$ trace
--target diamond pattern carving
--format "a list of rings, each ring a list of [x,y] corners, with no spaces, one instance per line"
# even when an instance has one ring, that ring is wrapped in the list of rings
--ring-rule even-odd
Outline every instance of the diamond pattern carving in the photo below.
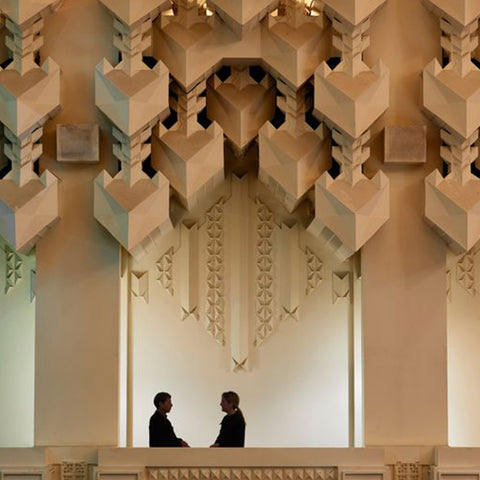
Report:
[[[259,345],[265,341],[273,331],[274,325],[274,302],[273,285],[274,281],[273,270],[273,238],[272,238],[274,226],[273,212],[257,198],[256,205],[257,220],[256,239],[256,325],[255,344]]]
[[[307,274],[306,295],[310,294],[312,291],[316,289],[323,279],[323,263],[320,259],[310,248],[306,247],[305,253],[307,265]]]
[[[207,284],[206,299],[207,303],[205,315],[205,324],[207,332],[221,345],[225,345],[225,334],[224,329],[225,325],[224,284],[224,202],[222,198],[206,213],[207,249]]]
[[[22,278],[23,274],[23,261],[21,257],[12,249],[7,245],[5,245],[6,272],[5,287],[5,292],[6,294],[17,285]]]
[[[156,264],[158,274],[157,279],[163,287],[169,294],[173,296],[174,292],[173,283],[173,260],[174,250],[172,246],[167,252],[160,257]]]

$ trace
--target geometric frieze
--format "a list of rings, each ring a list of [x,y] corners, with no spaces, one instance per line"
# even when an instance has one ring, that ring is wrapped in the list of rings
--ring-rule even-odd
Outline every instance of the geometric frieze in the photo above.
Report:
[[[338,469],[335,467],[318,467],[306,468],[302,467],[290,468],[253,468],[249,467],[233,468],[213,468],[209,467],[180,469],[178,468],[159,468],[147,467],[147,480],[338,480]]]

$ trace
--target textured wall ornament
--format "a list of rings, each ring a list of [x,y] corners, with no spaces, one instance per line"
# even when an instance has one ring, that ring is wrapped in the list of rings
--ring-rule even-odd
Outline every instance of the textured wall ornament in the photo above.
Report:
[[[476,295],[475,268],[475,257],[476,251],[470,251],[465,254],[461,256],[456,265],[456,280],[459,285],[467,292],[472,296]]]
[[[88,480],[88,464],[84,462],[72,463],[67,462],[63,462],[61,465],[60,476],[60,480]]]
[[[114,154],[123,165],[120,171],[113,179],[105,170],[95,179],[94,200],[94,214],[96,219],[130,252],[155,230],[165,231],[170,228],[169,209],[169,182],[159,171],[151,180],[142,170],[142,163],[151,155],[151,146],[149,142],[154,124],[168,111],[168,71],[162,62],[158,61],[153,69],[148,68],[142,59],[143,52],[150,46],[152,21],[158,13],[162,1],[127,0],[116,6],[107,0],[103,4],[108,8],[113,8],[115,33],[114,45],[121,52],[122,60],[115,68],[105,59],[97,65],[95,75],[95,104],[113,122]]]
[[[298,223],[290,227],[283,222],[279,231],[279,238],[278,245],[281,250],[282,254],[279,259],[279,295],[281,314],[281,319],[298,321],[299,317],[299,311],[301,284],[301,273],[298,267],[301,263],[300,259],[301,251],[299,247],[299,235],[300,233]]]
[[[424,107],[433,115],[442,127],[441,137],[445,145],[441,147],[441,157],[450,164],[450,173],[444,178],[437,169],[425,179],[426,189],[425,214],[427,221],[435,226],[452,246],[458,251],[468,251],[480,238],[480,202],[478,198],[480,190],[480,180],[471,173],[470,167],[478,155],[478,147],[471,146],[477,141],[480,124],[480,115],[477,107],[480,96],[480,71],[472,61],[472,55],[478,44],[478,19],[480,15],[480,4],[464,0],[449,3],[442,0],[429,0],[428,4],[440,18],[440,25],[442,32],[441,45],[448,56],[449,62],[443,69],[435,58],[423,71],[423,81]]]
[[[333,137],[338,146],[333,147],[332,155],[340,165],[340,175],[334,180],[326,171],[315,184],[315,217],[309,228],[312,234],[320,238],[325,227],[336,235],[352,253],[361,248],[389,218],[389,179],[380,171],[370,180],[362,174],[362,166],[369,156],[370,150],[366,145],[370,138],[369,128],[389,106],[389,73],[381,61],[371,69],[363,62],[363,53],[369,44],[368,29],[371,16],[384,1],[364,2],[358,0],[347,2],[332,0],[326,2],[326,12],[332,20],[334,31],[333,46],[341,52],[341,62],[332,70],[324,61],[315,72],[315,111],[333,130]]]
[[[149,298],[148,270],[144,272],[131,272],[131,287],[133,296],[138,298],[142,298],[148,304]]]
[[[223,81],[216,73],[210,77],[207,84],[207,115],[218,122],[227,138],[231,141],[238,152],[245,150],[251,142],[258,135],[258,131],[262,125],[273,117],[275,106],[275,84],[271,76],[267,74],[257,83],[250,74],[248,67],[239,68],[231,67],[231,74]]]
[[[205,315],[205,326],[208,333],[213,337],[215,341],[221,345],[225,345],[225,309],[224,286],[224,212],[224,200],[222,199],[209,209],[206,215],[207,247],[207,258],[206,262],[207,274],[206,308]]]
[[[34,163],[42,154],[41,140],[43,133],[43,125],[60,107],[60,68],[48,57],[40,68],[35,62],[35,56],[43,44],[43,38],[40,34],[43,27],[43,19],[57,1],[46,1],[0,0],[0,10],[7,15],[6,26],[9,33],[6,37],[6,46],[11,51],[12,63],[4,70],[0,68],[0,121],[3,125],[6,139],[5,154],[12,163],[12,169],[0,182],[0,233],[17,251],[26,252],[34,245],[37,239],[58,217],[58,190],[56,177],[47,170],[39,178],[33,169]]]
[[[5,245],[6,276],[5,281],[5,292],[6,294],[14,288],[22,278],[23,274],[23,261],[21,257],[13,250],[7,245]]]
[[[421,472],[421,468],[418,462],[414,463],[406,463],[398,462],[394,464],[393,475],[393,480],[422,480]]]
[[[350,272],[332,272],[332,299],[334,304],[340,299],[350,299],[351,277]]]
[[[203,79],[188,91],[176,83],[171,88],[177,99],[171,101],[171,106],[176,113],[178,121],[168,129],[161,122],[155,132],[152,160],[153,167],[164,174],[168,179],[178,198],[185,208],[191,209],[215,186],[224,180],[223,165],[224,161],[223,150],[223,131],[215,121],[205,130],[196,119],[206,103],[203,93],[207,87]]]
[[[180,227],[181,247],[179,251],[180,275],[181,281],[179,286],[180,290],[180,299],[182,314],[182,321],[191,318],[197,321],[199,317],[198,310],[199,267],[198,260],[199,239],[198,228],[198,224],[195,223],[189,227],[183,223]]]
[[[221,60],[221,56],[217,60],[215,54],[211,52],[210,46],[215,44],[215,31],[220,23],[211,11],[200,7],[198,0],[172,0],[174,8],[162,11],[158,41],[155,46],[157,55],[164,61],[173,77],[184,87],[186,91],[190,91],[201,80],[206,80],[205,72],[211,72],[214,66]],[[219,49],[220,55],[223,49]]]
[[[273,254],[273,239],[274,223],[273,212],[257,198],[256,205],[257,220],[256,237],[256,250],[255,254],[256,260],[256,322],[255,345],[259,345],[265,341],[273,332],[275,311],[274,296],[274,277]]]
[[[259,133],[259,178],[285,206],[289,212],[293,211],[304,198],[317,179],[330,166],[329,144],[325,127],[321,123],[315,130],[305,122],[305,113],[312,107],[311,87],[308,83],[296,90],[280,79],[276,81],[280,95],[277,100],[278,108],[285,112],[285,121],[277,130],[269,121],[262,127]]]
[[[219,16],[232,30],[237,36],[241,37],[246,33],[262,19],[268,11],[272,10],[278,2],[278,0],[211,0],[209,2]]]
[[[154,468],[148,467],[148,477],[154,480],[337,480],[338,476],[338,472],[337,468],[237,468],[195,468],[185,469],[171,468],[167,469],[161,468]]]
[[[161,258],[157,261],[156,266],[158,274],[157,279],[162,286],[169,294],[173,296],[174,292],[173,283],[173,260],[174,250],[172,246],[171,248],[160,257]]]
[[[226,278],[229,293],[228,310],[230,324],[230,341],[231,369],[236,372],[243,370],[248,370],[250,353],[250,325],[249,318],[251,314],[249,289],[251,282],[250,270],[248,267],[250,258],[251,226],[252,222],[250,216],[251,203],[248,192],[249,186],[248,174],[240,178],[232,176],[232,185],[230,197],[226,203],[225,218],[227,246],[229,254],[226,260],[227,272],[231,273]]]
[[[30,273],[30,302],[32,302],[35,300],[36,296],[36,270],[31,270]]]
[[[275,72],[277,78],[282,78],[290,85],[294,86],[294,90],[300,88],[312,75],[323,59],[327,57],[327,50],[328,42],[322,41],[325,33],[324,17],[321,12],[311,5],[318,2],[291,0],[281,0],[277,9],[268,15],[266,27],[263,32],[261,42],[262,57]]]
[[[323,263],[321,260],[310,248],[306,247],[305,251],[306,263],[307,267],[306,290],[307,295],[317,288],[323,279]]]

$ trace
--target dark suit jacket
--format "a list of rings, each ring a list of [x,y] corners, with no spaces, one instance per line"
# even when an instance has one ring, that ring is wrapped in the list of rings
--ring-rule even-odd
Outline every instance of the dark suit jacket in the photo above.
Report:
[[[234,414],[225,416],[222,421],[220,432],[215,442],[217,444],[221,447],[244,447],[245,439],[245,421],[242,414],[237,411]]]
[[[169,420],[159,412],[155,410],[155,413],[151,416],[149,424],[149,447],[182,447],[182,440],[176,436],[173,428]]]

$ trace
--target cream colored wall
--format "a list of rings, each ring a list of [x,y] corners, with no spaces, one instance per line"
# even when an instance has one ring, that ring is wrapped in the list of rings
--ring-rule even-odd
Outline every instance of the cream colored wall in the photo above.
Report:
[[[117,167],[111,160],[110,127],[100,116],[94,104],[93,75],[95,66],[103,56],[111,57],[114,53],[111,45],[112,19],[96,0],[67,1],[59,11],[46,19],[44,32],[45,44],[41,52],[42,57],[51,56],[62,67],[62,111],[46,125],[44,139],[44,155],[40,166],[50,169],[60,180],[60,222],[37,243],[38,297],[36,317],[35,406],[35,444],[40,445],[83,445],[87,444],[116,445],[118,437],[119,333],[120,286],[119,281],[119,247],[93,218],[93,180],[101,169]],[[101,140],[101,164],[93,166],[66,166],[55,162],[55,124],[60,123],[99,123],[102,127]]]
[[[223,416],[218,405],[222,391],[233,389],[239,393],[247,424],[246,445],[271,447],[290,446],[349,446],[349,326],[353,309],[351,293],[333,303],[332,280],[334,272],[351,272],[350,263],[340,264],[325,250],[316,246],[316,252],[323,263],[323,279],[317,289],[305,296],[306,267],[301,256],[299,263],[300,312],[298,321],[290,319],[280,321],[278,304],[274,320],[275,330],[265,342],[256,348],[252,341],[253,323],[244,317],[244,327],[250,334],[248,371],[230,371],[230,333],[229,312],[240,306],[242,295],[229,289],[233,277],[243,273],[229,271],[227,265],[225,274],[226,332],[226,346],[219,346],[206,331],[204,315],[198,321],[191,317],[182,321],[178,283],[193,280],[180,278],[179,264],[180,250],[173,257],[174,297],[170,295],[159,282],[156,262],[171,247],[179,248],[177,234],[174,230],[140,261],[134,261],[131,267],[134,272],[149,272],[148,302],[131,294],[131,307],[133,327],[133,446],[148,446],[148,420],[154,409],[152,401],[156,392],[165,390],[172,394],[174,407],[170,417],[178,435],[186,439],[192,446],[205,447],[214,442]],[[275,303],[279,303],[278,292],[282,258],[291,254],[276,241],[273,254]],[[255,319],[255,270],[250,270],[248,307],[253,309],[249,319]],[[205,271],[204,252],[199,251],[200,285]],[[226,241],[225,257],[236,255]],[[254,259],[250,265],[242,264],[242,271],[255,266]],[[199,308],[205,299],[200,297]]]
[[[480,341],[479,308],[478,292],[480,287],[478,279],[479,266],[478,246],[474,248],[464,255],[449,254],[448,259],[448,306],[447,311],[448,317],[448,375],[449,391],[448,402],[449,446],[474,446],[480,444],[480,413],[478,409],[480,398],[480,385],[478,373],[480,358],[478,343]]]
[[[221,416],[218,406],[219,394],[230,387],[239,391],[248,421],[247,439],[248,445],[347,445],[349,437],[348,372],[348,324],[351,306],[346,300],[331,304],[331,272],[339,266],[324,252],[325,277],[316,295],[303,300],[304,308],[299,322],[287,321],[253,355],[249,372],[230,373],[229,349],[213,343],[200,321],[180,319],[179,297],[171,298],[157,282],[156,260],[178,240],[165,236],[150,255],[129,265],[132,271],[149,271],[149,303],[138,297],[130,297],[133,333],[132,372],[128,379],[127,308],[121,280],[119,246],[93,219],[93,179],[104,167],[113,173],[117,167],[111,157],[110,125],[95,109],[93,95],[93,74],[96,63],[105,55],[113,64],[117,58],[111,43],[112,19],[96,0],[66,0],[60,10],[46,19],[42,57],[49,55],[62,67],[62,112],[46,124],[42,165],[60,178],[61,221],[37,243],[37,291],[35,357],[35,443],[39,445],[74,444],[116,445],[131,436],[134,445],[145,445],[154,392],[164,388],[173,394],[175,406],[171,418],[178,432],[195,446],[206,445],[214,439]],[[438,20],[418,0],[389,0],[372,22],[371,45],[365,57],[371,63],[380,57],[391,71],[391,106],[373,128],[372,158],[366,165],[367,174],[382,168],[391,181],[391,219],[362,249],[362,269],[365,363],[365,428],[367,445],[415,444],[447,444],[447,372],[449,377],[448,418],[451,444],[478,445],[479,420],[476,381],[476,303],[452,281],[452,302],[448,307],[448,338],[445,293],[446,246],[424,222],[424,177],[439,165],[439,131],[421,112],[421,69],[440,52]],[[54,161],[54,127],[60,122],[99,122],[102,127],[102,162],[95,167],[63,166]],[[423,166],[387,166],[382,164],[382,128],[387,125],[428,124],[428,163]],[[0,409],[1,443],[25,445],[32,443],[33,371],[19,379],[1,364],[2,401],[21,398],[23,427],[18,429],[10,410]],[[0,307],[9,313],[0,317],[0,352],[11,361],[25,362],[33,370],[33,323],[22,326],[9,303],[14,297],[10,294]],[[127,406],[128,385],[132,385],[133,403]],[[19,301],[27,319],[32,306]],[[20,337],[21,349],[12,348]]]
[[[31,272],[35,270],[35,254],[25,255],[14,254],[7,259],[8,248],[3,240],[0,240],[0,383],[1,387],[0,406],[0,447],[14,446],[19,447],[28,447],[33,445],[34,390],[35,314],[35,300],[31,297],[33,285]],[[20,275],[6,293],[7,276],[8,272],[15,277],[12,268]]]

